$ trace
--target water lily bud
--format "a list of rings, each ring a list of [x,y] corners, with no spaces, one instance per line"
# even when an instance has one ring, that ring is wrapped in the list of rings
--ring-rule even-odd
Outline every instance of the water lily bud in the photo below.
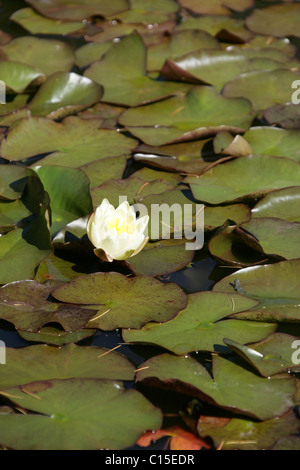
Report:
[[[104,261],[123,260],[135,255],[141,251],[150,238],[144,235],[149,221],[149,216],[147,215],[137,219],[134,208],[129,205],[128,201],[123,202],[115,209],[113,205],[105,198],[95,211],[91,215],[88,220],[87,227],[87,233],[90,240],[95,247],[94,251],[97,256]]]

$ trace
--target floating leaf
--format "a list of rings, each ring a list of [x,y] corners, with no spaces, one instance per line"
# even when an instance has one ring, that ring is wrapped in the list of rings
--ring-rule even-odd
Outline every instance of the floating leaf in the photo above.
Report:
[[[300,260],[291,260],[268,265],[249,267],[238,271],[238,273],[231,274],[215,284],[213,290],[231,293],[236,292],[236,279],[241,287],[243,295],[247,295],[260,301],[260,304],[248,314],[238,314],[239,317],[246,318],[258,319],[264,321],[299,321],[300,316],[299,305],[299,292],[298,273],[300,269]]]
[[[241,11],[245,10],[249,8],[253,5],[253,0],[244,0],[240,1],[234,0],[216,0],[212,2],[208,0],[178,0],[181,6],[190,10],[194,13],[205,15],[210,14],[218,15],[219,14],[224,15],[228,15],[230,12],[230,10]]]
[[[98,187],[107,181],[117,179],[121,179],[124,173],[126,166],[127,160],[126,155],[122,155],[117,157],[110,157],[96,160],[86,164],[81,167],[81,168],[87,175],[90,181],[91,193],[92,198],[94,197],[93,188]],[[103,142],[107,143],[109,139]],[[108,137],[107,133],[105,137]],[[112,203],[110,198],[108,198],[110,201]],[[121,144],[121,142],[118,143]]]
[[[255,9],[252,13],[246,20],[247,27],[252,31],[256,33],[278,37],[294,36],[299,37],[299,28],[298,28],[300,17],[300,7],[297,3],[289,4],[273,5],[269,7],[260,9],[259,8]]]
[[[6,447],[15,449],[56,450],[80,450],[121,449],[134,445],[136,441],[143,432],[153,429],[158,429],[161,425],[162,418],[160,410],[156,408],[137,391],[124,389],[122,383],[109,380],[103,380],[74,378],[62,380],[47,380],[9,389],[4,392],[17,405],[35,412],[25,415],[0,415],[0,442]]]
[[[211,292],[199,292],[189,295],[189,303],[186,309],[180,312],[176,318],[162,324],[152,323],[147,324],[140,330],[123,330],[123,337],[124,341],[132,343],[148,343],[157,345],[165,348],[177,354],[185,354],[194,351],[202,350],[211,351],[221,351],[223,348],[223,337],[236,338],[240,338],[241,343],[248,343],[263,339],[274,331],[275,325],[257,322],[247,322],[229,319],[223,319],[235,312],[252,309],[256,304],[250,299],[245,298],[239,295],[217,295]]]
[[[1,80],[5,83],[7,88],[12,90],[13,92],[20,93],[24,92],[31,84],[33,86],[38,84],[44,80],[44,76],[42,72],[30,66],[18,62],[14,62],[2,61],[0,64],[0,72]]]
[[[94,15],[101,16],[111,16],[116,14],[129,8],[129,4],[128,0],[116,0],[112,3],[108,3],[104,0],[72,0],[70,9],[70,0],[47,0],[46,2],[43,0],[27,0],[28,3],[36,10],[44,16],[57,20],[78,21],[82,20]]]
[[[148,447],[153,442],[155,442],[163,437],[167,436],[170,437],[170,450],[196,450],[209,449],[210,447],[206,442],[200,439],[196,436],[190,432],[185,430],[179,426],[177,425],[167,429],[161,429],[155,432],[148,432],[142,435],[136,443],[141,447]]]
[[[249,207],[244,204],[232,204],[234,205],[209,207],[205,207],[204,212],[204,221],[206,229],[213,229],[221,226],[229,219],[234,222],[238,225],[249,220],[251,217],[251,212]]]
[[[122,327],[139,328],[150,320],[164,322],[174,317],[187,303],[187,298],[183,291],[175,284],[164,284],[154,278],[143,276],[138,276],[130,278],[115,272],[108,273],[97,273],[79,277],[64,285],[55,289],[51,294],[59,301],[85,305],[98,310],[87,326],[89,328],[99,328],[103,330],[112,330]]]
[[[89,319],[95,315],[95,310],[82,307],[75,305],[65,305],[49,300],[47,300],[51,291],[56,284],[48,281],[42,284],[32,280],[24,280],[7,284],[0,289],[0,318],[13,323],[18,330],[23,330],[31,332],[38,332],[40,328],[49,323],[59,323],[67,332],[79,330],[84,327],[87,323]]]
[[[300,214],[299,205],[298,201],[300,200],[300,187],[296,186],[295,187],[280,189],[269,193],[264,196],[253,208],[251,212],[253,218],[270,217],[278,218],[286,220],[290,222],[300,222]]]
[[[25,331],[18,330],[18,334],[24,339],[29,342],[35,342],[46,343],[50,345],[61,346],[72,343],[76,343],[82,340],[94,335],[97,330],[93,329],[83,329],[69,333],[50,326],[44,326],[39,332],[33,333]]]
[[[1,199],[14,200],[18,199],[22,194],[25,188],[29,178],[32,171],[24,167],[20,166],[1,165],[0,180],[0,193]]]
[[[6,363],[10,365],[1,373],[0,386],[1,390],[36,381],[54,379],[68,379],[73,377],[118,380],[133,380],[134,376],[134,365],[126,358],[117,352],[111,352],[105,355],[109,350],[103,348],[93,347],[82,347],[72,344],[58,348],[54,346],[42,345],[36,345],[23,348],[7,348],[6,353]]]
[[[61,41],[52,39],[43,39],[31,36],[16,38],[6,45],[0,47],[0,52],[4,53],[8,61],[21,63],[34,68],[43,74],[48,76],[56,72],[69,72],[73,67],[75,60],[72,47]]]
[[[88,107],[100,100],[103,94],[103,88],[98,84],[87,78],[74,73],[62,72],[56,72],[48,77],[36,94],[28,106],[33,116],[47,116],[51,118],[56,118],[63,117],[68,114],[72,114]]]
[[[233,100],[225,98],[214,89],[210,87],[202,86],[193,88],[183,97],[173,97],[166,100],[125,111],[120,117],[119,122],[129,129],[132,134],[139,138],[149,145],[163,145],[168,143],[192,140],[216,133],[220,131],[228,130],[234,132],[241,132],[246,130],[249,126],[253,118],[251,104],[245,99],[241,98]]]
[[[103,101],[119,105],[128,106],[134,106],[161,99],[174,94],[179,91],[184,92],[191,88],[187,85],[178,83],[155,80],[146,76],[146,49],[142,39],[137,32],[133,32],[111,47],[100,61],[94,63],[85,71],[84,75],[89,78],[100,84],[104,87]]]
[[[245,156],[215,167],[210,169],[210,171],[197,177],[187,177],[185,180],[190,186],[194,196],[197,200],[208,202],[212,204],[219,204],[223,202],[236,201],[240,201],[246,196],[259,197],[272,190],[299,185],[300,179],[300,167],[299,163],[289,159],[279,157],[265,156]]]
[[[159,0],[130,0],[131,9],[113,16],[124,23],[144,23],[142,24],[160,23],[167,20],[168,18],[178,10],[178,3],[174,0],[164,0],[163,2]]]
[[[276,104],[267,109],[264,113],[264,117],[269,124],[275,124],[280,126],[286,129],[300,129],[300,110],[297,104],[288,103],[284,105]]]
[[[196,360],[188,356],[175,356],[168,354],[163,354],[150,359],[143,363],[143,369],[137,373],[137,381],[141,382],[160,384],[165,388],[183,392],[209,402],[238,414],[245,414],[260,420],[267,420],[281,416],[293,406],[293,399],[296,389],[294,379],[288,375],[274,376],[270,378],[262,378],[238,365],[217,355],[213,356],[212,378],[209,372]]]

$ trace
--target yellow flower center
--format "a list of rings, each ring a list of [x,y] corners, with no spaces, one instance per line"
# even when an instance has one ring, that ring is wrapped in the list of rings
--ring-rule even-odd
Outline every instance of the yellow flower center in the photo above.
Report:
[[[128,218],[123,218],[118,215],[116,215],[107,221],[108,227],[109,229],[113,229],[115,228],[118,234],[125,233],[132,234],[134,231],[134,224],[129,222]]]

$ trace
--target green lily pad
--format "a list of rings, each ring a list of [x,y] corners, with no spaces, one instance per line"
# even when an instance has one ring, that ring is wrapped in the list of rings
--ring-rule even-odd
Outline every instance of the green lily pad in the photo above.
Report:
[[[62,41],[51,39],[43,39],[31,36],[15,38],[9,43],[0,47],[0,52],[3,52],[8,61],[21,63],[32,67],[39,71],[46,76],[48,76],[56,72],[69,72],[72,68],[75,62],[75,58],[71,47]]]
[[[296,186],[295,187],[280,189],[269,193],[264,196],[252,209],[251,214],[253,218],[270,217],[278,218],[283,219],[290,222],[300,222],[300,214],[299,205],[298,201],[300,200],[300,187]]]
[[[112,351],[107,355],[108,350],[104,348],[92,347],[81,347],[74,344],[70,344],[63,347],[58,348],[54,346],[42,345],[35,345],[22,348],[7,348],[6,353],[6,363],[10,365],[4,370],[0,380],[0,389],[2,390],[36,381],[53,379],[86,378],[120,380],[134,380],[134,365],[126,358],[117,352]]]
[[[250,100],[255,110],[261,111],[266,109],[277,103],[281,104],[290,103],[292,100],[291,84],[300,76],[296,73],[282,68],[270,71],[266,70],[258,70],[243,74],[243,75],[232,80],[225,85],[222,92],[225,97],[239,97],[244,96]],[[264,92],[261,94],[261,83],[264,83]]]
[[[242,11],[250,8],[253,4],[253,0],[244,0],[240,1],[236,0],[216,0],[212,2],[208,0],[179,0],[179,4],[183,7],[186,8],[194,13],[203,15],[210,14],[219,15],[217,14],[226,15],[230,14],[230,10],[238,11]]]
[[[18,224],[20,220],[28,217],[31,215],[31,211],[26,208],[26,207],[20,199],[14,201],[10,201],[0,200],[0,233],[6,228],[14,228]]]
[[[249,207],[244,204],[232,204],[234,205],[223,206],[209,207],[205,207],[204,212],[204,221],[206,229],[213,229],[221,226],[229,219],[234,222],[238,225],[249,220],[251,217],[251,211]]]
[[[92,211],[92,203],[89,191],[89,180],[85,173],[81,170],[74,168],[67,168],[56,166],[44,166],[40,167],[36,167],[36,171],[50,197],[52,213],[52,225],[51,230],[53,235],[70,222],[80,217],[90,214]]]
[[[299,437],[296,435],[288,437],[279,439],[272,449],[273,450],[300,450],[300,446]]]
[[[278,37],[294,36],[299,37],[299,28],[298,28],[300,17],[300,4],[294,3],[290,4],[273,5],[269,7],[261,9],[255,9],[252,13],[246,20],[247,27],[252,31],[256,33]]]
[[[254,35],[245,27],[243,19],[234,18],[230,16],[218,15],[204,15],[202,16],[187,16],[175,29],[175,31],[181,31],[189,29],[199,29],[207,32],[222,40],[235,43],[241,43],[248,42]]]
[[[89,319],[96,315],[95,309],[90,309],[76,305],[66,305],[47,300],[53,288],[57,285],[57,281],[46,281],[44,285],[32,280],[25,280],[9,283],[0,289],[0,318],[13,323],[18,330],[23,330],[31,332],[37,332],[45,325],[49,323],[59,323],[66,331],[70,332],[78,330],[84,327],[87,323]]]
[[[134,106],[161,99],[179,92],[186,92],[190,88],[188,85],[172,82],[155,80],[146,76],[146,49],[141,37],[136,31],[131,34],[124,37],[121,41],[116,43],[109,49],[101,60],[93,64],[85,71],[84,75],[95,82],[101,84],[104,88],[103,101],[119,105],[128,106]]]
[[[139,328],[150,320],[164,322],[174,317],[187,303],[186,294],[175,284],[164,284],[157,280],[150,277],[142,276],[130,278],[115,272],[108,273],[97,273],[79,277],[64,285],[55,289],[51,294],[59,301],[85,305],[98,310],[93,319],[85,326],[89,328],[99,328],[103,330],[112,330],[123,327],[132,328]]]
[[[0,151],[2,157],[10,160],[17,161],[44,154],[50,154],[38,163],[40,164],[51,165],[58,165],[64,167],[79,167],[96,160],[109,157],[120,155],[130,154],[131,149],[135,148],[137,141],[124,136],[114,130],[99,129],[97,120],[85,120],[81,119],[76,116],[69,116],[59,123],[54,122],[49,119],[37,117],[28,118],[23,120],[11,129],[6,138],[2,140]]]
[[[145,431],[160,428],[162,420],[161,411],[155,407],[141,394],[135,390],[124,389],[122,382],[107,380],[73,378],[64,380],[47,380],[9,389],[4,392],[17,405],[34,412],[26,415],[4,414],[0,415],[0,441],[5,447],[17,449],[54,450],[81,450],[122,449],[134,445],[139,436]]]
[[[286,129],[300,129],[300,109],[298,105],[292,103],[288,103],[284,105],[276,104],[267,109],[264,113],[264,117],[268,123],[272,125],[276,124]]]
[[[34,86],[40,84],[41,81],[44,81],[44,74],[37,69],[28,65],[15,62],[2,61],[0,64],[0,73],[1,79],[6,85],[7,89],[17,93],[21,93],[25,91],[30,85]]]
[[[0,176],[0,195],[1,199],[11,200],[15,200],[19,198],[22,194],[25,188],[29,178],[32,171],[27,168],[21,166],[13,165],[15,166],[7,165],[1,165],[0,168],[1,169]]]
[[[240,338],[241,344],[262,340],[275,330],[276,326],[272,324],[225,319],[229,315],[235,312],[251,309],[256,305],[255,301],[246,298],[239,295],[217,295],[211,292],[200,292],[189,295],[189,303],[186,309],[180,312],[176,318],[162,324],[153,323],[149,323],[140,330],[123,330],[123,338],[125,342],[136,343],[148,343],[157,345],[165,348],[179,355],[186,354],[190,352],[199,350],[214,351],[222,350],[223,342],[223,337]]]
[[[262,50],[257,50],[252,57],[248,57],[249,49],[244,49],[231,47],[226,50],[198,48],[200,50],[183,55],[175,60],[167,60],[161,71],[162,75],[171,80],[176,80],[193,83],[202,83],[212,85],[220,91],[226,83],[242,74],[257,70],[272,70],[291,66],[278,61],[277,56],[285,58],[285,55],[279,51],[271,49],[271,52],[266,53],[266,57],[261,55]],[[274,56],[274,51],[277,61],[268,56]]]
[[[217,49],[221,47],[218,41],[208,33],[198,30],[184,30],[176,32],[170,37],[166,37],[159,43],[148,47],[147,54],[147,70],[152,71],[160,71],[166,59],[170,59],[174,60],[183,55],[191,51],[195,51],[199,49],[211,49],[209,48]]]
[[[28,7],[29,8],[23,8],[14,12],[10,19],[11,20],[17,23],[32,34],[63,35],[77,31],[83,28],[84,25],[80,21],[76,22],[71,22],[55,20],[44,17],[40,15],[34,10]]]
[[[175,14],[178,9],[178,3],[174,0],[164,0],[163,2],[160,0],[130,0],[131,9],[114,15],[114,17],[124,23],[138,23],[149,24],[153,23],[157,24],[166,21],[171,16]]]
[[[97,187],[109,180],[121,179],[124,173],[126,166],[127,160],[126,155],[120,155],[122,156],[104,158],[93,161],[82,166],[81,169],[85,172],[88,177],[90,181],[91,192],[92,200],[94,196],[93,192],[93,188]],[[108,198],[112,204],[111,199],[108,196]],[[105,142],[107,143],[109,141],[104,141]]]
[[[292,356],[293,351],[292,346],[297,339],[298,338],[282,333],[274,333],[267,338],[260,342],[249,346],[242,345],[230,339],[224,338],[224,343],[246,360],[259,371],[262,376],[266,377],[277,374],[284,371],[295,370],[300,370],[300,367],[293,363]]]
[[[293,260],[289,261],[282,261],[274,264],[244,268],[235,273],[231,274],[215,284],[213,290],[231,293],[236,292],[236,278],[243,294],[260,301],[260,304],[248,314],[238,314],[238,317],[242,318],[266,321],[299,321],[300,316],[299,305],[298,273],[300,269],[300,260]]]
[[[129,8],[129,4],[128,0],[116,0],[112,3],[108,3],[104,0],[71,0],[27,0],[27,2],[36,10],[44,16],[57,20],[78,21],[82,20],[94,15],[101,16],[111,16],[116,14]]]
[[[223,450],[263,450],[270,449],[278,440],[290,435],[298,432],[299,423],[294,413],[290,411],[284,415],[279,420],[275,418],[261,422],[238,418],[220,418],[201,416],[198,421],[197,426],[197,432],[201,438],[205,438],[209,437],[213,440],[215,448],[221,445]]]
[[[291,376],[287,375],[274,376],[269,379],[260,377],[240,366],[215,354],[212,360],[212,378],[210,374],[200,363],[188,356],[175,356],[168,354],[163,354],[150,359],[143,363],[143,370],[137,373],[137,381],[141,382],[160,384],[165,388],[183,392],[214,404],[235,413],[248,415],[263,421],[281,416],[293,406],[293,397],[296,391],[295,381]]]
[[[91,336],[95,334],[97,330],[95,329],[83,329],[70,333],[60,330],[57,328],[49,326],[44,326],[40,331],[35,333],[18,330],[18,334],[27,341],[32,342],[46,343],[50,345],[63,346],[72,343],[76,343]]]
[[[14,97],[12,101],[10,101],[5,104],[1,104],[0,111],[0,124],[4,126],[3,121],[3,117],[6,116],[10,116],[11,114],[15,114],[16,112],[21,110],[25,107],[29,97],[29,95],[23,94],[19,94]],[[27,116],[27,109],[26,111],[25,110]]]
[[[227,130],[235,132],[242,132],[248,129],[253,118],[251,104],[245,99],[241,98],[233,100],[225,98],[214,89],[210,87],[202,86],[193,88],[184,97],[173,97],[157,103],[151,104],[126,111],[119,117],[119,122],[127,128],[132,134],[141,139],[145,143],[149,145],[164,145],[168,143],[192,140]]]
[[[245,156],[225,163],[225,164],[216,166],[206,173],[197,177],[188,176],[185,180],[190,186],[194,196],[197,200],[208,202],[212,204],[219,204],[223,202],[236,201],[243,200],[246,196],[259,197],[272,190],[299,185],[300,177],[300,165],[293,160],[285,158],[268,156]]]
[[[282,219],[278,219],[270,217],[259,218],[254,218],[250,221],[243,224],[242,228],[248,232],[258,240],[264,252],[269,255],[276,255],[286,259],[291,259],[300,258],[300,247],[299,243],[300,229],[300,223],[294,222],[289,222]],[[286,243],[287,239],[290,242]]]
[[[48,77],[36,94],[28,107],[33,116],[45,116],[56,119],[69,114],[73,114],[90,106],[100,100],[103,94],[103,88],[98,84],[87,78],[74,73],[62,72],[56,72]]]
[[[109,50],[113,43],[108,41],[106,42],[102,42],[100,43],[94,42],[86,44],[77,49],[75,53],[76,65],[79,67],[85,67],[91,64],[96,61],[100,60],[105,53]]]
[[[137,274],[152,276],[159,276],[177,271],[184,268],[193,260],[195,253],[193,250],[186,250],[185,240],[160,240],[159,242],[149,243],[146,246],[142,251],[128,261],[128,263],[133,271]]]

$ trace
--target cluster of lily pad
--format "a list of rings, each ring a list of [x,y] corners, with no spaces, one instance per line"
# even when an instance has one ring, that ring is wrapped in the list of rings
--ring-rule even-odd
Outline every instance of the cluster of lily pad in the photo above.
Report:
[[[299,35],[300,5],[296,2],[259,6],[252,0],[114,0],[72,1],[72,9],[68,0],[27,0],[28,6],[15,12],[10,19],[26,29],[23,37],[0,36],[0,77],[7,86],[7,103],[0,105],[0,320],[8,322],[29,345],[21,348],[6,348],[6,365],[1,365],[0,446],[8,449],[122,449],[151,442],[145,431],[158,431],[152,437],[184,435],[186,448],[263,449],[299,449],[299,422],[296,413],[299,402],[299,364],[292,358],[299,334],[300,218],[300,106],[292,103],[293,82],[300,79],[300,65],[295,44]],[[96,258],[86,232],[88,215],[106,198],[117,207],[120,195],[126,195],[129,203],[158,204],[204,204],[205,252],[223,269],[224,275],[209,291],[186,291],[172,280],[174,272],[188,273],[201,254],[185,249],[185,239],[164,239],[164,228],[140,253],[126,261],[106,263]],[[167,429],[163,403],[150,400],[153,387],[182,395],[187,404],[197,402],[203,412],[177,410],[182,427]],[[118,330],[120,347],[129,344],[132,351],[143,345],[148,359],[138,364],[121,352],[88,344],[94,336]],[[177,221],[170,220],[171,232]]]

